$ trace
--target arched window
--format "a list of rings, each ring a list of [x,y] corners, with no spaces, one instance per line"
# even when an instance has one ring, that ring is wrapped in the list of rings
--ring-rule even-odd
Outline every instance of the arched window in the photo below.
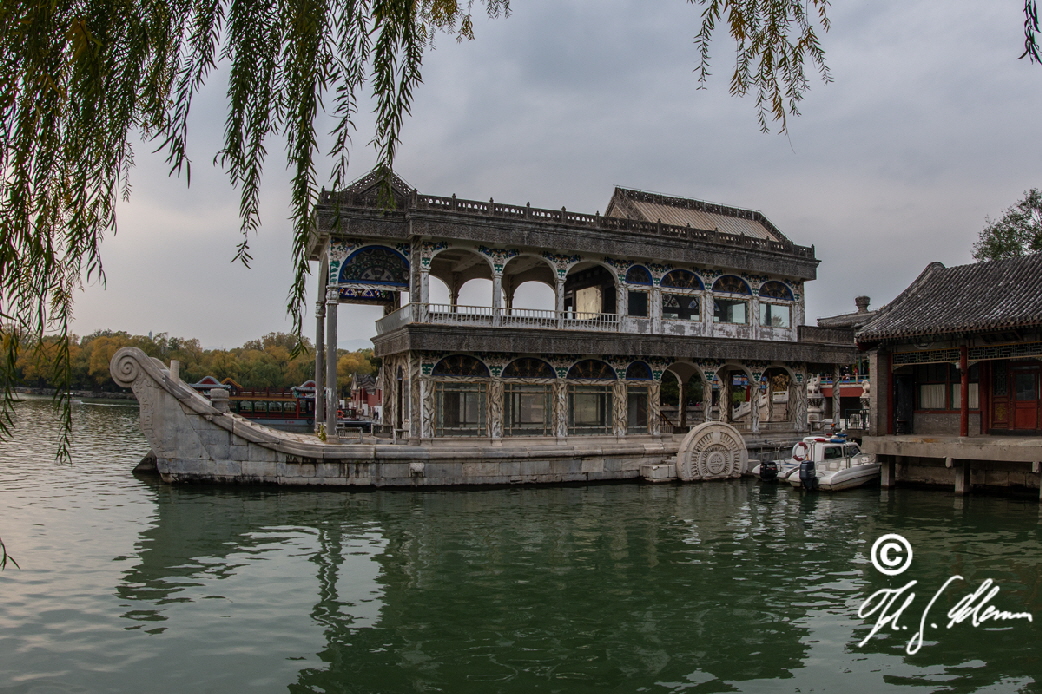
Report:
[[[633,265],[628,271],[626,277],[626,282],[632,284],[641,284],[648,285],[652,284],[651,276],[647,269],[639,265]]]
[[[661,286],[665,288],[671,288],[695,290],[702,290],[704,287],[698,276],[691,272],[683,269],[678,269],[670,272],[662,278]]]
[[[650,380],[653,378],[651,369],[644,361],[638,361],[631,363],[627,369],[626,376],[626,380]]]
[[[344,261],[339,274],[339,283],[361,283],[408,287],[409,264],[407,260],[395,250],[382,246],[368,246],[356,251]]]
[[[599,360],[587,359],[576,363],[570,369],[567,375],[567,379],[608,380],[614,380],[616,376],[614,369],[608,364]]]
[[[432,375],[438,376],[489,377],[488,368],[484,363],[472,356],[463,354],[456,354],[444,358],[437,363],[432,371]]]
[[[551,379],[555,378],[555,373],[548,363],[542,360],[535,358],[522,358],[512,361],[503,371],[501,376],[505,379]]]
[[[783,283],[778,281],[769,281],[762,284],[759,290],[759,296],[764,297],[782,300],[793,301],[793,295],[791,289]]]
[[[748,284],[744,280],[737,276],[733,275],[724,275],[717,279],[713,286],[713,291],[718,292],[736,294],[750,295],[751,291]]]

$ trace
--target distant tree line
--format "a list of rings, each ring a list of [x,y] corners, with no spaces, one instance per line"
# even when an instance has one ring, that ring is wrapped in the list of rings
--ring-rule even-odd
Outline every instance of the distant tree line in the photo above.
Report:
[[[101,330],[82,337],[70,335],[67,342],[72,389],[107,392],[120,391],[109,374],[109,364],[116,351],[125,346],[133,346],[166,363],[175,360],[180,361],[180,376],[185,382],[194,383],[209,375],[221,381],[229,377],[246,388],[289,388],[314,378],[315,356],[312,343],[304,337],[305,351],[293,355],[296,338],[289,333],[271,333],[232,349],[203,349],[198,340],[175,337],[162,333],[153,336],[134,335],[121,331]],[[14,370],[16,386],[55,387],[64,382],[58,370],[61,361],[58,356],[63,346],[59,336],[49,336],[42,339],[21,339]],[[354,351],[338,350],[338,380],[342,389],[349,384],[352,374],[374,374],[379,365],[370,348]]]

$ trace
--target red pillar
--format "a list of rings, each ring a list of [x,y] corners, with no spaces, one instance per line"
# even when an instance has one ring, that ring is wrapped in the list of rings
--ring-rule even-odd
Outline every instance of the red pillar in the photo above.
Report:
[[[969,436],[969,385],[968,360],[968,347],[964,344],[960,350],[960,364],[961,386],[960,409],[960,436],[965,437]]]

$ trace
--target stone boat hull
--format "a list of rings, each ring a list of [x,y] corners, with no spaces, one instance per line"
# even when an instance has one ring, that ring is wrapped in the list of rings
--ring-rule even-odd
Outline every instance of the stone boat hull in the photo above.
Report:
[[[665,459],[677,455],[680,445],[669,439],[624,441],[611,437],[559,443],[547,439],[496,444],[444,441],[422,445],[327,443],[310,434],[289,433],[269,428],[235,414],[221,412],[195,390],[171,374],[165,365],[136,348],[123,348],[115,354],[109,368],[119,386],[132,388],[140,405],[140,426],[155,456],[156,473],[167,483],[245,483],[308,486],[314,485],[387,487],[534,484],[639,479],[653,468],[660,477]],[[677,478],[671,463],[668,478]]]

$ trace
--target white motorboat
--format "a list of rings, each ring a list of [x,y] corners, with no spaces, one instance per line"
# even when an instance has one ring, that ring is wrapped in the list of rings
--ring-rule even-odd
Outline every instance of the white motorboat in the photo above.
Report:
[[[880,476],[880,465],[872,455],[862,453],[857,443],[847,440],[844,435],[829,437],[807,437],[795,446],[792,461],[797,463],[784,479],[794,487],[814,487],[827,491],[836,491],[860,486]],[[812,474],[815,481],[807,486],[805,482]]]

